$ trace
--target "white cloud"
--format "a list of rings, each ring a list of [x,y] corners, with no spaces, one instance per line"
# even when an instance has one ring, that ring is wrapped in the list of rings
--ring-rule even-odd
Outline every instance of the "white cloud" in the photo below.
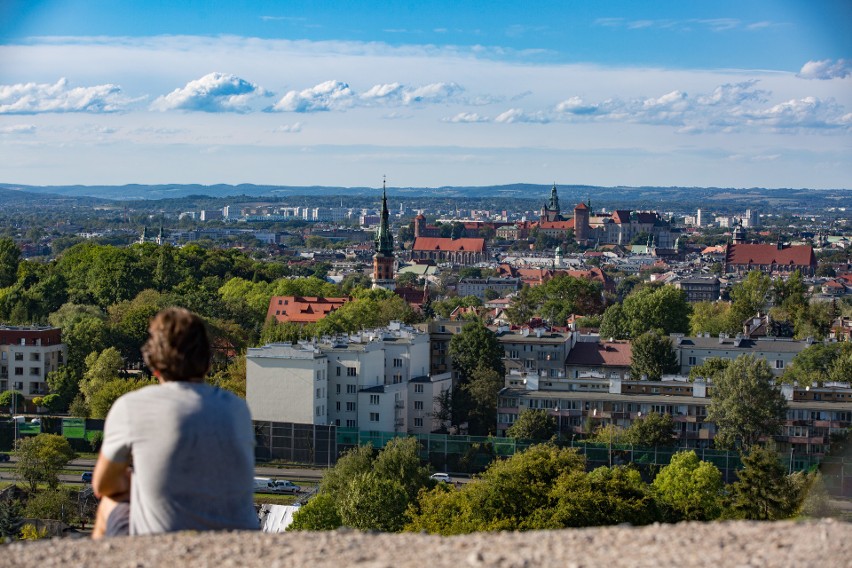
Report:
[[[375,85],[361,95],[361,98],[367,100],[387,100],[396,99],[401,100],[402,97],[403,85],[397,82],[386,84],[379,84]]]
[[[420,103],[439,103],[444,102],[454,97],[464,91],[461,86],[453,82],[447,83],[443,81],[438,83],[432,83],[405,91],[403,95],[403,101],[405,104]]]
[[[810,79],[827,80],[839,78],[845,78],[852,74],[852,60],[843,59],[839,59],[835,61],[828,59],[817,61],[809,61],[805,63],[798,74],[799,78]]]
[[[832,99],[824,100],[811,96],[800,99],[793,99],[756,112],[744,113],[745,117],[752,123],[767,125],[779,129],[796,129],[800,128],[813,129],[819,129],[848,128],[852,127],[852,113],[844,114],[843,109]]]
[[[291,125],[283,125],[274,129],[274,132],[283,133],[297,133],[301,132],[303,125],[301,122],[296,122]]]
[[[276,111],[299,112],[311,112],[337,110],[351,106],[354,93],[348,84],[337,80],[329,80],[310,88],[299,91],[291,91],[284,95],[270,110]]]
[[[249,103],[254,99],[261,96],[271,96],[266,90],[259,86],[234,75],[214,72],[187,83],[185,87],[176,89],[167,95],[159,97],[152,102],[151,109],[160,111],[179,110],[211,112],[247,112],[251,110]]]
[[[66,78],[62,78],[54,84],[23,83],[8,85],[0,85],[0,114],[24,114],[84,112],[95,113],[116,112],[132,101],[123,97],[119,86],[110,84],[82,87],[69,88]]]
[[[631,30],[669,30],[679,32],[688,32],[697,29],[706,29],[712,32],[724,32],[734,30],[757,31],[782,25],[778,23],[769,21],[759,21],[747,23],[737,19],[731,18],[686,19],[680,20],[665,19],[655,20],[649,19],[629,20],[624,18],[613,17],[595,19],[595,24],[602,27],[619,28],[625,28]]]
[[[715,88],[711,94],[698,97],[698,102],[705,105],[739,105],[748,102],[767,102],[770,92],[753,88],[759,81],[753,80],[732,84],[730,83],[721,85]]]
[[[459,123],[474,123],[489,122],[490,120],[488,117],[479,115],[478,113],[468,113],[462,112],[452,117],[442,119],[444,122]]]
[[[545,124],[550,122],[550,120],[543,112],[527,113],[522,109],[516,108],[512,108],[502,113],[495,118],[495,122],[508,124],[513,123],[534,123]]]
[[[576,115],[587,115],[596,113],[598,111],[599,105],[586,103],[581,97],[573,96],[557,104],[555,108],[556,112],[561,113],[566,113]]]
[[[398,82],[375,85],[359,96],[362,100],[369,103],[379,103],[389,105],[408,105],[426,103],[439,104],[454,100],[463,92],[464,88],[454,82],[438,82],[415,87],[404,85]],[[489,104],[478,97],[472,104]]]
[[[32,134],[36,132],[36,126],[31,124],[16,124],[11,126],[0,127],[0,134]]]

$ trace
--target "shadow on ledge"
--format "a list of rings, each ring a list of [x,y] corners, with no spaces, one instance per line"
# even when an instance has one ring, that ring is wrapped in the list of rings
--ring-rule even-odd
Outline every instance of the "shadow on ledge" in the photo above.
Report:
[[[833,521],[762,523],[749,522],[689,523],[640,527],[612,527],[514,533],[482,533],[451,538],[416,534],[363,533],[347,530],[323,533],[180,533],[150,537],[119,538],[98,542],[71,539],[11,544],[0,550],[3,565],[14,567],[63,568],[104,566],[131,567],[277,567],[452,568],[475,567],[637,567],[684,566],[791,566],[849,567],[852,562],[852,524]]]

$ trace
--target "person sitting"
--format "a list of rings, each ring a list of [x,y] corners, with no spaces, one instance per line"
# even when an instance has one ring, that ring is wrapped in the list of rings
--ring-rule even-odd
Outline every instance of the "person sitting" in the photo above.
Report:
[[[244,401],[231,393],[203,383],[211,360],[210,346],[203,319],[185,309],[170,308],[159,312],[151,321],[148,340],[142,349],[144,361],[159,383],[122,395],[113,405],[106,418],[103,443],[93,474],[93,490],[100,499],[93,537],[154,534],[182,530],[258,530],[258,520],[253,506],[254,436],[250,413]]]

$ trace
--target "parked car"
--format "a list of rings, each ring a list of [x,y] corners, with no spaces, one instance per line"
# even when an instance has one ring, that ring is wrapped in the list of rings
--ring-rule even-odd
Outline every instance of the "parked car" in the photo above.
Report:
[[[445,473],[435,473],[430,476],[431,479],[441,482],[452,483],[452,480],[449,474]]]
[[[81,475],[81,481],[84,483],[91,483],[92,481],[92,472],[83,472]]]
[[[0,462],[9,462],[10,460],[10,456],[6,453],[4,453],[0,452]]]
[[[268,478],[255,477],[254,480],[254,492],[283,493],[295,494],[301,491],[301,487],[287,480],[279,480]]]

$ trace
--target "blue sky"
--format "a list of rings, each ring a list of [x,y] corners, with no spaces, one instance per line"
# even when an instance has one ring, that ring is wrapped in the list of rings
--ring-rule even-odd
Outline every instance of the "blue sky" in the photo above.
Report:
[[[0,181],[26,184],[233,183],[376,185],[385,173],[393,186],[478,185],[519,182],[563,184],[804,187],[852,187],[852,2],[837,2],[503,2],[499,1],[347,2],[0,0]]]

